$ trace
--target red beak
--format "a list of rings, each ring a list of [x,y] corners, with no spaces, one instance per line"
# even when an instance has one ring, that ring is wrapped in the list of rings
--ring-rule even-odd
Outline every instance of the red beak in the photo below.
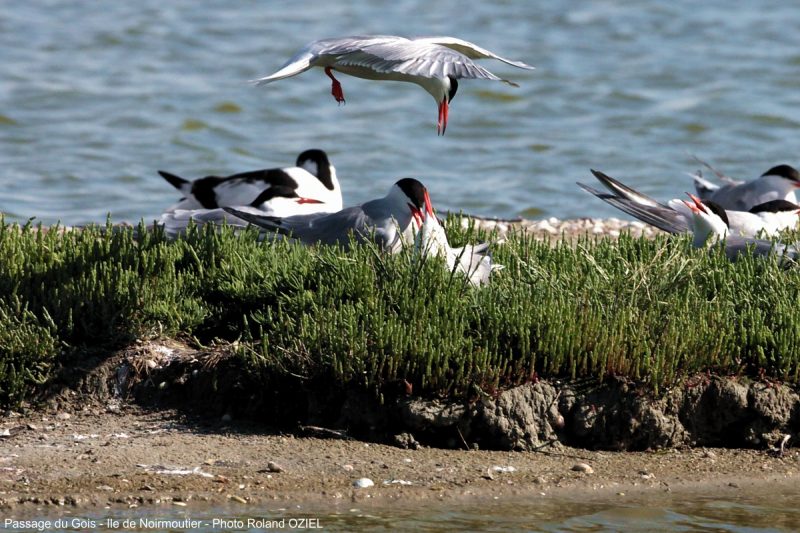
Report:
[[[301,204],[320,204],[324,203],[324,202],[311,198],[307,198],[301,197],[296,200],[296,203]]]
[[[687,192],[688,196],[691,198],[694,203],[695,207],[696,205],[696,210],[706,213],[708,212],[705,205],[702,202],[698,197],[692,194]],[[694,207],[692,210],[695,211]]]
[[[424,193],[424,197],[425,207],[427,214],[431,216],[435,216],[432,206],[432,203],[429,196],[427,189],[425,189]]]
[[[449,107],[448,101],[446,99],[439,103],[438,111],[439,115],[437,125],[437,135],[444,135],[445,133],[447,124]]]
[[[410,209],[412,216],[413,221],[421,228],[423,224],[423,216],[422,211],[411,203],[407,203]]]

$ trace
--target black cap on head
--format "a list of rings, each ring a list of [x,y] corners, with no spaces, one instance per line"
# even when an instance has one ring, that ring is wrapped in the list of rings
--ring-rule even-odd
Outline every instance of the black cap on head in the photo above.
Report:
[[[773,167],[761,175],[763,176],[778,176],[793,181],[800,182],[800,174],[796,169],[789,165],[783,164]]]
[[[774,213],[790,211],[795,211],[800,209],[800,205],[794,203],[784,199],[780,199],[778,200],[774,200],[756,205],[749,210],[750,213],[772,212]]]
[[[450,84],[450,88],[448,96],[448,102],[452,101],[454,98],[457,92],[458,88],[458,82],[456,78],[451,76],[449,76]]]
[[[316,172],[310,172],[315,175],[329,191],[334,189],[333,182],[331,176],[329,160],[326,153],[322,150],[316,149],[311,149],[303,152],[297,157],[296,166],[306,168],[304,165],[309,161],[315,163],[316,167]]]
[[[425,192],[426,190],[423,184],[417,180],[412,178],[404,178],[395,183],[405,194],[414,205],[419,209],[423,209],[425,206]]]
[[[719,216],[723,221],[725,225],[729,227],[729,221],[725,209],[718,204],[712,201],[704,201],[703,204],[712,212]]]

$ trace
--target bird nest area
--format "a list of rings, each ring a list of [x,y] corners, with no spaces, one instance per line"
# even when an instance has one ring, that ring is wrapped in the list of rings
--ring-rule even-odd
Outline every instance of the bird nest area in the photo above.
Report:
[[[739,376],[796,387],[800,377],[800,270],[782,268],[774,258],[744,257],[733,264],[718,252],[693,249],[688,238],[659,236],[651,239],[622,234],[615,240],[589,235],[569,240],[539,240],[521,232],[510,232],[504,242],[492,246],[494,260],[506,268],[492,274],[489,286],[474,287],[437,258],[419,259],[411,249],[389,256],[368,245],[354,245],[348,250],[326,246],[307,247],[283,241],[261,242],[253,229],[235,236],[228,228],[192,228],[184,238],[169,242],[159,231],[106,226],[73,231],[39,231],[36,227],[0,224],[0,406],[11,407],[38,399],[66,369],[82,369],[89,355],[96,361],[147,339],[182,338],[195,347],[225,345],[224,355],[206,356],[196,371],[234,364],[243,402],[253,393],[296,396],[301,391],[355,391],[379,402],[398,397],[473,401],[541,380],[603,384],[612,379],[635,384],[638,391],[657,396],[695,375]],[[453,245],[493,237],[475,228],[466,228],[453,216],[444,224]],[[134,375],[148,374],[139,363]]]

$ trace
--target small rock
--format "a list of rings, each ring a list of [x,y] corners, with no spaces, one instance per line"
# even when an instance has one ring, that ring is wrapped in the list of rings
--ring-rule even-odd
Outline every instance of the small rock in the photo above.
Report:
[[[342,467],[343,471],[352,472],[354,469],[353,465],[349,464],[342,465]]]
[[[712,459],[713,460],[717,458],[717,456],[714,452],[709,450],[705,450],[702,456],[704,458]]]
[[[229,499],[237,502],[243,504],[247,504],[247,500],[244,498],[240,496],[236,495],[228,495]]]
[[[356,488],[366,488],[373,487],[374,483],[371,479],[367,478],[359,478],[353,482],[353,486]]]
[[[232,417],[229,413],[225,413],[221,418],[221,421],[224,423],[228,423],[232,421]]]
[[[272,461],[270,461],[269,463],[268,461],[267,469],[269,472],[278,473],[284,472],[285,470],[282,466]]]
[[[420,446],[412,434],[408,432],[405,432],[400,434],[394,435],[393,440],[394,444],[399,447],[405,449],[418,449]]]
[[[72,416],[68,413],[64,412],[60,412],[54,417],[58,420],[65,421],[65,420],[69,420]]]
[[[513,466],[494,466],[490,469],[495,472],[506,473],[511,473],[516,471],[516,468]]]
[[[589,465],[585,463],[577,463],[571,467],[571,470],[574,471],[583,473],[590,474],[594,472],[593,468]]]
[[[39,429],[39,427],[33,424],[29,423],[27,425],[27,429],[35,431]]]

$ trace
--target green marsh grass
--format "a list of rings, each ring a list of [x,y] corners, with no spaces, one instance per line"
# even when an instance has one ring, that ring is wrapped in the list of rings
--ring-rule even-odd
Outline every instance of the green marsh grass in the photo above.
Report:
[[[784,270],[773,260],[749,257],[732,264],[722,254],[693,249],[688,238],[637,239],[624,235],[617,240],[582,238],[574,242],[542,242],[516,234],[494,249],[494,260],[505,266],[486,288],[473,288],[460,276],[447,271],[440,259],[418,260],[408,251],[389,257],[370,246],[336,247],[305,247],[281,241],[263,244],[252,229],[236,237],[230,229],[192,228],[184,239],[169,243],[161,233],[107,226],[64,232],[0,223],[0,405],[12,405],[32,395],[57,367],[88,346],[121,347],[137,338],[183,335],[207,344],[216,339],[238,342],[237,353],[252,376],[267,386],[275,380],[311,380],[362,387],[379,396],[386,384],[406,379],[418,394],[461,396],[493,391],[541,377],[602,380],[611,375],[625,376],[657,391],[699,370],[767,377],[796,383],[800,377],[800,277],[796,268]],[[459,227],[453,218],[445,225],[453,245],[488,237]]]

